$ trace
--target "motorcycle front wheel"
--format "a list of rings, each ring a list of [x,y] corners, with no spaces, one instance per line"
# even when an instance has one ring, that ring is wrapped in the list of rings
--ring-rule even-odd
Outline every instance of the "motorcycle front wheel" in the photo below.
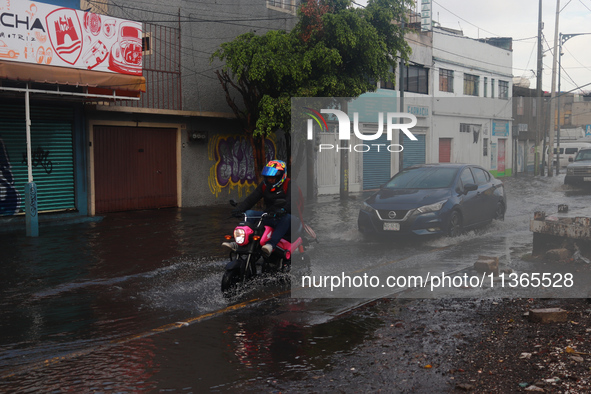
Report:
[[[221,290],[225,295],[229,295],[236,290],[237,285],[240,281],[240,269],[235,269],[226,271],[225,272],[222,278],[221,286]]]

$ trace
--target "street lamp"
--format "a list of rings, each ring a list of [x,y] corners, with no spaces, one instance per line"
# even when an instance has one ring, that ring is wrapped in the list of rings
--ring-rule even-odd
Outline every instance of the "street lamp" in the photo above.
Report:
[[[558,84],[557,107],[557,129],[556,158],[556,175],[560,174],[559,173],[560,163],[560,125],[561,119],[560,115],[561,111],[560,103],[561,89],[561,58],[563,54],[562,49],[563,44],[571,38],[576,36],[583,35],[587,35],[591,34],[591,33],[586,33],[564,34],[560,33],[559,35],[558,70]]]

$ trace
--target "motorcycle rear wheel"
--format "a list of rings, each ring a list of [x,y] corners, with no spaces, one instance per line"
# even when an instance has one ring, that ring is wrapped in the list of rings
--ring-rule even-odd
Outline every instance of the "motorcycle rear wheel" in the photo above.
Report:
[[[240,281],[240,269],[234,269],[225,272],[222,278],[221,285],[221,290],[224,295],[229,295],[235,291],[237,286]]]

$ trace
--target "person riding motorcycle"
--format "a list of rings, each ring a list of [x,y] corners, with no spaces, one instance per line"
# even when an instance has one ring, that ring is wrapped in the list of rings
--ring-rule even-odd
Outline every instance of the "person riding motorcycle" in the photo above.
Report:
[[[279,241],[287,234],[290,229],[291,223],[291,185],[290,178],[287,178],[286,167],[286,162],[279,160],[270,160],[262,170],[262,175],[264,179],[251,194],[246,197],[232,212],[232,216],[237,217],[243,217],[243,212],[249,217],[260,217],[263,212],[250,210],[260,199],[264,199],[265,211],[270,215],[264,218],[264,223],[274,228],[271,238],[262,248],[261,252],[268,256],[270,255]],[[221,244],[233,250],[237,250],[237,244],[234,242],[225,242]]]

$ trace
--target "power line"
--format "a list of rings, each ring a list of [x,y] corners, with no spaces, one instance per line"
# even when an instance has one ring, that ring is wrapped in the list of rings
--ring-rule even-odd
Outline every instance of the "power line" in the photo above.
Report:
[[[456,17],[465,22],[478,29],[498,37],[500,37],[499,35],[488,31],[479,27],[480,26],[475,25],[472,23],[459,16],[445,7],[439,3],[437,1],[433,0],[433,3],[438,5],[440,7]]]

